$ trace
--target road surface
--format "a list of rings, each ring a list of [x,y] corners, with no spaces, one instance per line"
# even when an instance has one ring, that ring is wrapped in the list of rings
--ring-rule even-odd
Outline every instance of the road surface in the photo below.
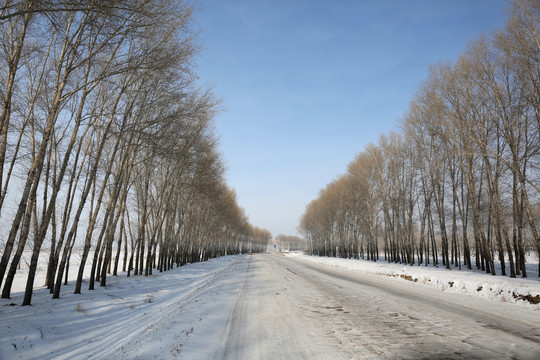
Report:
[[[246,277],[233,310],[229,328],[224,334],[226,347],[215,356],[220,359],[464,359],[540,359],[540,315],[527,319],[517,319],[501,304],[494,304],[483,301],[462,301],[464,295],[445,293],[406,282],[399,284],[386,278],[352,273],[345,270],[338,270],[277,255],[263,254],[251,256]]]

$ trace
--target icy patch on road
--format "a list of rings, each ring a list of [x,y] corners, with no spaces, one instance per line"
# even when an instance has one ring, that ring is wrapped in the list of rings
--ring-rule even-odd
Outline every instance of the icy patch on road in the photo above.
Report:
[[[529,278],[510,278],[499,275],[495,276],[478,271],[460,270],[455,269],[451,270],[429,266],[412,266],[400,264],[389,263],[385,261],[371,262],[373,261],[310,256],[300,253],[290,252],[286,256],[301,260],[349,270],[355,272],[388,277],[401,281],[408,281],[413,286],[426,286],[436,288],[444,292],[451,292],[465,294],[471,297],[478,297],[517,305],[530,310],[540,310],[540,304],[531,303],[531,299],[540,299],[540,280],[535,273],[530,273]]]

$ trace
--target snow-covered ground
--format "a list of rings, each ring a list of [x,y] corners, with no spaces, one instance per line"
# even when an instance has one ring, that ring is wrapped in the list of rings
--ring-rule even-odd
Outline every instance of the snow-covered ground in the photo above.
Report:
[[[192,264],[147,277],[141,276],[127,278],[123,273],[117,277],[109,277],[107,287],[98,287],[93,291],[86,290],[87,282],[83,285],[83,294],[73,295],[74,284],[63,286],[61,299],[52,300],[47,288],[39,287],[34,290],[32,306],[21,307],[25,278],[22,273],[15,283],[12,298],[0,300],[0,359],[135,359],[167,359],[171,358],[200,359],[211,358],[216,351],[221,351],[225,344],[208,339],[219,339],[222,331],[227,328],[228,315],[232,310],[247,271],[248,256],[228,256],[202,263]],[[43,284],[44,272],[40,272],[35,284]]]
[[[87,359],[168,359],[172,358],[201,359],[233,358],[230,331],[238,332],[235,321],[245,300],[238,301],[250,272],[251,255],[225,257],[182,267],[147,277],[140,276],[127,278],[124,273],[117,277],[110,276],[106,287],[98,287],[93,291],[86,290],[87,282],[83,285],[83,294],[73,295],[74,282],[62,287],[61,299],[53,300],[47,289],[42,286],[35,287],[32,306],[21,307],[25,278],[24,270],[16,278],[11,299],[0,299],[0,359]],[[540,295],[540,282],[533,272],[527,279],[493,276],[476,271],[451,271],[430,267],[406,266],[389,263],[304,256],[299,253],[291,253],[286,255],[291,260],[321,264],[327,268],[373,277],[405,286],[438,292],[443,296],[465,304],[476,300],[483,303],[504,304],[506,308],[532,318],[539,317],[540,304],[532,304],[513,295],[536,297]],[[273,297],[279,299],[294,287],[273,289],[271,284],[260,284],[270,290]],[[334,307],[326,307],[304,310],[316,317]],[[39,271],[36,285],[43,285],[44,271]],[[293,274],[292,270],[283,268],[283,274]],[[76,276],[76,261],[70,274]],[[308,323],[297,323],[302,327],[310,327]],[[249,281],[263,281],[255,278]]]
[[[437,288],[442,291],[460,293],[470,297],[478,297],[516,304],[526,309],[540,311],[540,279],[537,275],[538,271],[537,262],[534,256],[529,256],[528,271],[528,278],[519,277],[511,279],[507,276],[498,275],[494,276],[478,270],[448,270],[443,267],[423,266],[413,266],[391,263],[382,260],[375,262],[364,260],[345,259],[324,257],[308,256],[298,252],[292,252],[285,255],[301,260],[349,270],[354,272],[391,277],[403,282],[409,281],[417,285]],[[538,301],[534,305],[529,300]],[[500,269],[496,271],[500,274]]]

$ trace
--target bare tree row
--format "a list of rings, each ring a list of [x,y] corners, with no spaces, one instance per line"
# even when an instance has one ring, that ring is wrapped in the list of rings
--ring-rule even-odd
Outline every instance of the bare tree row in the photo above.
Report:
[[[500,262],[502,274],[526,276],[525,257],[527,251],[535,251],[540,259],[540,173],[540,4],[539,0],[515,0],[511,6],[505,30],[473,41],[455,63],[439,64],[431,68],[429,77],[419,89],[401,123],[401,132],[381,136],[377,145],[370,145],[349,164],[347,173],[325,187],[317,198],[308,205],[301,221],[300,228],[309,240],[312,253],[318,255],[378,259],[381,251],[387,261],[412,264],[441,264],[448,268],[465,266],[470,269],[474,266],[495,275],[495,262]]]
[[[280,234],[275,237],[275,243],[278,247],[278,251],[301,251],[306,250],[306,240],[294,235],[288,235]]]
[[[104,287],[108,273],[117,274],[120,264],[127,275],[150,275],[154,269],[164,271],[173,267],[226,254],[265,250],[267,240],[261,238],[237,204],[235,193],[224,184],[224,169],[216,144],[212,121],[218,102],[211,92],[197,89],[193,63],[198,46],[192,26],[192,9],[181,1],[170,0],[86,1],[6,1],[0,9],[0,91],[2,106],[0,117],[0,214],[3,250],[0,262],[0,282],[3,298],[9,298],[14,278],[25,250],[32,251],[23,306],[30,304],[38,262],[46,243],[48,251],[47,285],[55,298],[59,297],[62,283],[67,281],[70,257],[78,245],[83,249],[74,293],[80,293],[85,266],[91,263],[90,290],[98,282]]]

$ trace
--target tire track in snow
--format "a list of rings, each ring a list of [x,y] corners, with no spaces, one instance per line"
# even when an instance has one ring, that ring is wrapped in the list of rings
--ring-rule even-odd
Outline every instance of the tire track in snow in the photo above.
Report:
[[[200,297],[204,297],[203,293],[213,287],[219,287],[221,283],[235,271],[238,266],[250,258],[244,256],[238,256],[224,268],[219,268],[208,273],[201,279],[189,284],[189,289],[181,288],[160,295],[160,299],[154,297],[148,309],[136,320],[137,326],[134,330],[128,333],[124,333],[121,340],[104,340],[99,346],[103,348],[109,347],[114,351],[93,354],[100,357],[105,356],[112,359],[130,359],[146,357],[149,352],[149,347],[155,347],[155,344],[159,344],[160,348],[151,351],[157,352],[161,351],[172,358],[180,356],[185,342],[195,330],[197,324],[203,321],[204,313],[195,315],[191,313],[184,317],[186,309],[197,303]],[[163,332],[170,329],[176,333],[172,334],[175,341],[171,343],[170,338],[162,339]],[[158,276],[155,281],[160,281]],[[170,340],[165,342],[162,340]]]

